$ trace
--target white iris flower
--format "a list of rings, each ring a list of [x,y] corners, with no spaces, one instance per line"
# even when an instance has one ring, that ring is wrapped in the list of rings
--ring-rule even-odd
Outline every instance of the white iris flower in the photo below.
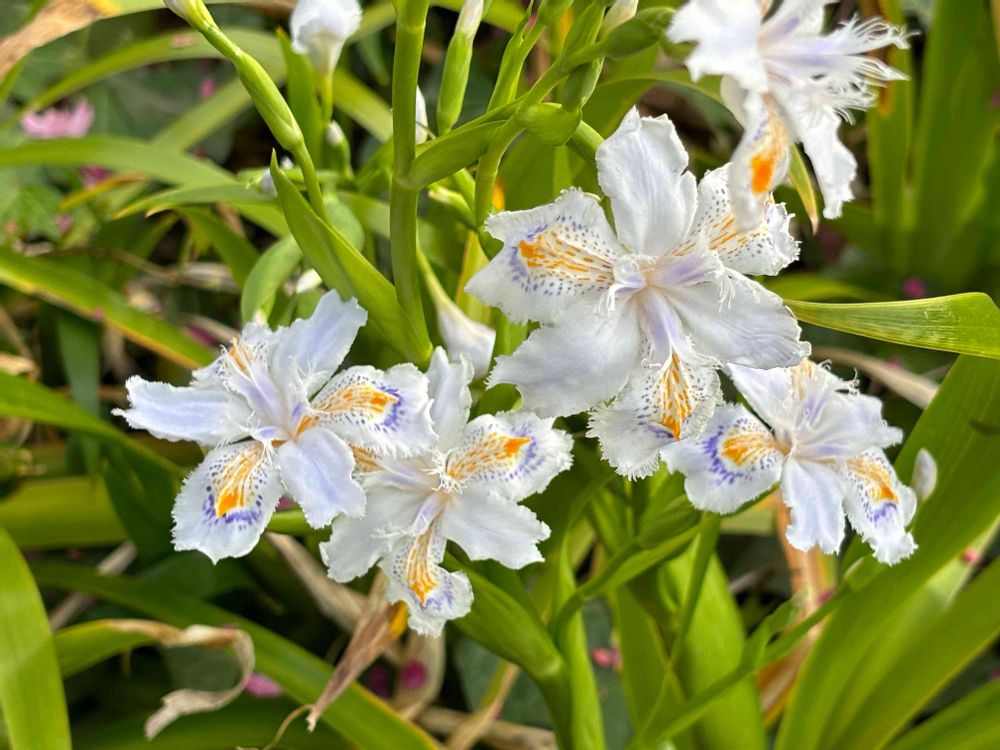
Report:
[[[891,45],[906,47],[906,33],[877,18],[864,21],[854,18],[823,35],[824,7],[833,0],[785,0],[769,15],[771,0],[690,0],[677,11],[666,34],[672,41],[697,43],[686,64],[695,80],[706,74],[722,75],[722,97],[746,130],[734,157],[729,181],[740,226],[749,228],[759,221],[769,194],[784,179],[788,170],[790,141],[801,141],[813,165],[824,200],[824,215],[828,218],[840,217],[843,203],[852,199],[851,183],[857,170],[856,159],[836,136],[841,118],[849,119],[851,110],[868,108],[874,101],[871,86],[905,78],[901,73],[866,53]]]
[[[359,28],[362,15],[361,7],[357,0],[299,0],[291,16],[290,23],[292,46],[295,52],[308,56],[315,71],[323,75],[330,75],[336,66],[345,43]]]
[[[126,382],[131,408],[117,411],[133,427],[167,440],[192,440],[209,449],[205,459],[185,480],[174,508],[174,539],[177,550],[198,549],[214,560],[248,554],[262,534],[282,495],[287,492],[298,502],[311,526],[324,527],[337,515],[360,516],[365,512],[365,492],[352,476],[356,464],[351,445],[378,455],[402,455],[425,449],[433,440],[426,378],[411,364],[398,365],[385,372],[360,365],[335,374],[368,315],[353,299],[343,303],[334,291],[322,297],[312,317],[272,331],[262,324],[248,324],[237,341],[211,364],[194,372],[194,383],[184,388],[133,377]]]
[[[728,194],[725,168],[708,173],[699,185],[686,168],[688,157],[668,117],[640,118],[634,108],[597,151],[598,177],[604,193],[609,196],[617,230],[612,230],[597,199],[573,188],[562,193],[553,203],[530,210],[495,214],[488,219],[486,229],[505,244],[497,256],[470,280],[466,290],[518,321],[533,320],[543,323],[512,356],[499,357],[488,382],[516,384],[526,407],[546,416],[569,415],[612,401],[592,412],[591,434],[600,438],[604,455],[620,473],[635,477],[649,474],[658,466],[660,449],[671,441],[698,434],[721,398],[716,368],[728,363],[764,368],[792,366],[810,351],[793,316],[780,298],[743,274],[774,274],[797,257],[798,246],[788,233],[789,217],[783,206],[769,203],[764,218],[749,232],[736,231]]]
[[[731,365],[730,375],[748,402],[770,428],[739,404],[719,407],[700,437],[675,444],[663,452],[669,468],[686,474],[685,488],[690,501],[701,509],[724,513],[733,511],[779,482],[782,500],[791,510],[792,522],[787,531],[788,541],[800,551],[818,546],[827,554],[837,553],[845,535],[845,513],[855,530],[871,545],[877,559],[891,565],[912,554],[917,545],[905,528],[915,514],[916,494],[900,482],[882,449],[899,442],[902,433],[883,422],[880,400],[857,393],[853,386],[806,359],[794,368],[760,371]]]
[[[549,528],[519,502],[545,488],[553,477],[571,465],[571,439],[567,433],[552,428],[552,421],[525,411],[486,415],[468,421],[471,401],[468,385],[473,376],[471,364],[463,357],[460,363],[450,363],[442,349],[435,350],[428,373],[432,400],[431,415],[439,443],[431,449],[411,458],[368,461],[361,468],[369,502],[365,518],[341,518],[333,523],[331,539],[320,547],[332,578],[346,583],[378,564],[389,577],[388,599],[407,603],[411,628],[424,635],[437,635],[446,621],[467,614],[474,596],[466,574],[446,571],[440,566],[448,539],[457,543],[472,560],[493,559],[514,570],[542,559],[537,544],[549,536]]]

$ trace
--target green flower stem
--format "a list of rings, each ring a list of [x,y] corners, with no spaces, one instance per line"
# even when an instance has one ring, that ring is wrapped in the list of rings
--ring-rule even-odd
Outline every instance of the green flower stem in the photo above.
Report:
[[[280,145],[290,153],[302,171],[304,180],[311,205],[324,222],[328,222],[321,188],[314,164],[307,148],[303,134],[290,108],[271,78],[256,59],[246,53],[229,38],[217,25],[204,3],[193,0],[190,4],[189,13],[186,17],[190,24],[199,31],[212,46],[234,64],[241,82],[249,94],[257,110]]]
[[[715,550],[721,524],[721,515],[716,513],[705,513],[702,519],[695,550],[695,558],[679,615],[675,636],[671,647],[670,660],[672,666],[676,666],[679,653],[681,652],[696,608],[708,565]]]
[[[390,246],[393,276],[399,303],[416,331],[428,344],[417,348],[429,349],[429,340],[424,315],[419,274],[417,267],[417,215],[419,191],[423,186],[415,188],[407,184],[405,179],[413,163],[416,153],[416,96],[422,47],[429,0],[396,0],[397,23],[392,86],[393,148],[394,161],[392,185],[390,191]]]
[[[597,42],[559,59],[537,80],[530,90],[516,99],[463,124],[446,135],[436,139],[422,147],[409,172],[402,179],[410,189],[419,189],[450,176],[460,169],[474,163],[495,143],[498,131],[522,109],[538,103],[578,66],[604,56],[606,48],[605,42]]]

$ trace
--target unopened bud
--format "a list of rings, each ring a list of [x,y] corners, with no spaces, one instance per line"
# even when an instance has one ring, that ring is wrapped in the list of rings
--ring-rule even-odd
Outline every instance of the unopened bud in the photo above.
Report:
[[[359,28],[362,14],[358,0],[299,0],[290,20],[292,46],[295,52],[308,56],[314,69],[322,75],[331,75],[336,66],[345,43]]]
[[[471,41],[475,35],[482,20],[484,9],[484,0],[465,0],[465,1],[460,11],[455,30],[456,36],[462,36]]]
[[[331,148],[337,149],[345,142],[345,135],[339,124],[334,120],[329,123],[325,132],[326,141]]]
[[[606,37],[608,57],[612,59],[618,59],[635,54],[657,43],[660,39],[672,16],[672,10],[660,8],[650,8],[639,12],[633,17],[610,31]]]
[[[476,378],[483,377],[489,369],[496,337],[495,330],[468,317],[442,289],[432,289],[432,295],[437,314],[438,329],[450,357],[457,360],[463,353],[472,364]]]
[[[415,143],[422,144],[426,142],[430,135],[426,102],[421,90],[418,86],[416,90],[415,113]]]
[[[936,487],[938,472],[936,461],[927,449],[922,448],[917,451],[915,459],[911,481],[911,485],[918,499],[922,501],[931,495]]]
[[[193,26],[200,29],[206,26],[214,25],[214,21],[204,4],[203,0],[164,0],[166,7]]]
[[[636,12],[638,4],[638,0],[616,0],[605,16],[602,28],[604,34],[608,33],[625,22],[633,18]]]

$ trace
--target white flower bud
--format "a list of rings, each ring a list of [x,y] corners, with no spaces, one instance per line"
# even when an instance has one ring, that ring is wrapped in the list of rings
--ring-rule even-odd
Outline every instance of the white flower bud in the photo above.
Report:
[[[357,0],[300,0],[292,14],[290,22],[293,49],[296,53],[307,55],[316,71],[324,75],[330,75],[336,66],[345,42],[359,27],[361,19],[361,9]]]
[[[481,22],[484,10],[484,0],[465,0],[465,1],[460,11],[455,30],[455,36],[463,36],[471,41],[475,35]]]
[[[937,464],[931,453],[926,448],[920,448],[916,454],[911,481],[911,485],[918,499],[922,501],[932,494],[936,486],[938,473]]]
[[[630,19],[634,16],[637,10],[638,0],[615,0],[605,17],[603,24],[603,33],[606,34]]]
[[[415,115],[415,143],[420,144],[425,143],[428,139],[430,135],[426,102],[421,90],[418,86],[416,92]]]
[[[345,135],[342,129],[335,120],[330,122],[325,131],[325,137],[329,146],[333,148],[339,148],[345,139]]]
[[[164,0],[166,7],[180,17],[197,28],[201,28],[205,25],[215,25],[202,0]]]
[[[439,332],[451,359],[458,360],[461,354],[465,354],[472,365],[477,378],[482,377],[487,373],[491,360],[496,336],[496,332],[490,327],[469,318],[442,290],[433,296],[437,314],[437,321]]]

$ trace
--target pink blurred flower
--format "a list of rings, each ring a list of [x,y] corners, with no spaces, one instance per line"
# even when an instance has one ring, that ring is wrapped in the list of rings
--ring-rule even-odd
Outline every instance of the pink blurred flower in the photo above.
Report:
[[[927,296],[928,289],[925,281],[920,278],[915,276],[911,276],[904,280],[902,287],[902,292],[905,297],[911,299],[919,299]]]
[[[21,120],[21,128],[28,137],[39,139],[78,138],[86,135],[94,121],[94,110],[87,100],[81,99],[74,106],[65,108],[53,108],[40,112],[25,115]]]
[[[292,509],[295,507],[295,502],[290,498],[287,495],[283,495],[280,499],[277,507],[277,511],[284,511]]]
[[[620,669],[622,662],[622,657],[620,651],[616,648],[607,648],[595,647],[590,651],[591,659],[595,665],[601,668],[608,669]]]
[[[71,216],[67,214],[59,214],[55,220],[60,231],[64,234],[69,231],[73,224],[73,220]]]
[[[284,694],[281,687],[271,679],[262,674],[254,672],[249,679],[245,687],[245,692],[257,697],[278,697]]]
[[[214,78],[207,74],[202,80],[199,86],[199,96],[203,99],[207,99],[214,95],[217,89],[217,86]]]
[[[977,548],[965,548],[961,554],[961,561],[970,566],[978,566],[982,561],[982,554]]]
[[[410,661],[405,664],[400,675],[400,683],[403,688],[409,690],[414,690],[423,686],[427,679],[428,675],[428,671],[426,667],[422,662],[416,661]]]
[[[90,189],[107,179],[111,176],[111,172],[104,168],[97,166],[84,166],[79,169],[79,174],[80,178],[83,183],[85,188]]]

